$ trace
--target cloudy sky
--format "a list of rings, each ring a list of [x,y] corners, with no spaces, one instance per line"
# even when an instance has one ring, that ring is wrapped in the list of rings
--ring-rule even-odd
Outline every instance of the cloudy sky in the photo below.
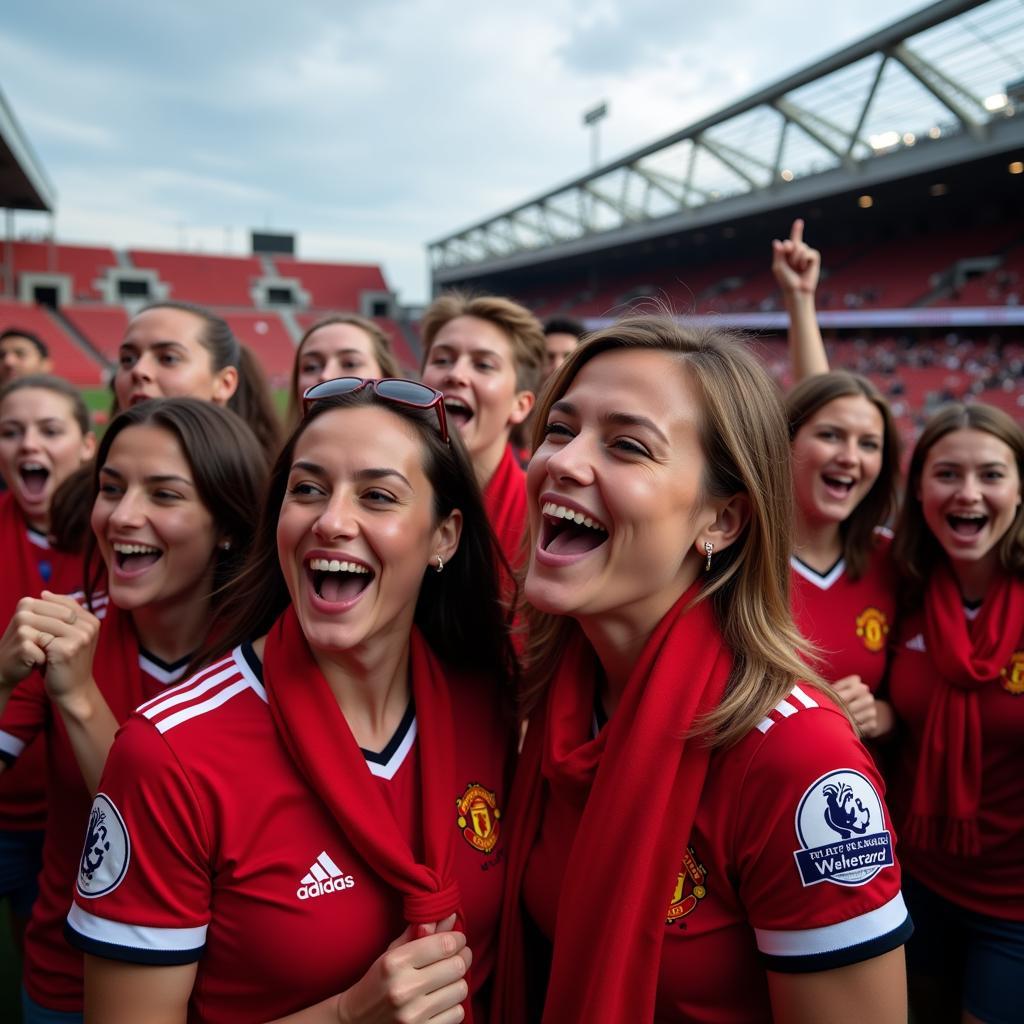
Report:
[[[244,253],[250,227],[297,231],[301,257],[380,262],[403,302],[424,300],[429,282],[424,244],[582,173],[589,165],[589,138],[580,124],[581,111],[604,98],[611,106],[601,137],[602,157],[611,158],[646,144],[922,6],[921,0],[858,0],[857,4],[827,5],[818,0],[519,0],[515,5],[445,0],[293,0],[287,4],[255,0],[176,0],[162,4],[125,0],[5,0],[0,7],[0,86],[59,193],[56,233],[61,241]],[[21,213],[15,223],[19,234],[46,230],[42,218]]]

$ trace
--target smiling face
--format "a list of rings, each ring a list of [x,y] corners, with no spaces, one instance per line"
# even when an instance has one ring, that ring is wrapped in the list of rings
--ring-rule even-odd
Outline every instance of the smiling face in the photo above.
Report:
[[[1013,450],[1001,439],[984,431],[967,428],[946,433],[927,452],[917,490],[925,522],[955,567],[967,568],[989,562],[994,570],[998,559],[998,545],[1016,518],[1021,504],[1021,483]]]
[[[865,396],[857,395],[837,398],[819,408],[798,430],[792,442],[792,458],[797,514],[806,522],[814,524],[830,523],[839,524],[847,519],[868,493],[881,472],[885,426],[881,413]]]
[[[718,508],[703,496],[705,461],[700,439],[700,408],[686,370],[678,358],[659,351],[627,350],[600,354],[585,364],[548,416],[545,438],[530,462],[527,481],[532,547],[525,589],[529,601],[541,611],[585,620],[612,619],[628,623],[636,635],[647,634],[695,579],[703,562],[703,540],[713,538]],[[717,551],[727,544],[725,540],[714,540]]]
[[[0,407],[0,470],[27,521],[44,532],[48,528],[50,507],[54,493],[63,481],[94,453],[95,439],[91,433],[83,435],[69,398],[45,388],[25,387],[12,391]]]
[[[153,424],[125,427],[114,439],[99,474],[99,491],[92,511],[91,524],[108,571],[108,586],[111,599],[119,608],[130,610],[151,605],[170,605],[208,600],[211,585],[217,536],[213,517],[198,495],[191,468],[174,434]]]
[[[441,523],[435,523],[433,490],[423,468],[424,448],[415,427],[383,407],[338,408],[320,414],[297,439],[278,524],[277,542],[280,564],[299,622],[314,654],[326,656],[373,643],[406,643],[423,575],[439,554],[447,563],[457,546],[461,517],[457,511]]]
[[[512,344],[503,330],[489,321],[473,316],[459,316],[447,322],[438,332],[428,353],[422,375],[422,382],[444,393],[448,422],[457,425],[469,453],[481,484],[485,485],[501,459],[508,441],[511,428],[525,419],[533,405],[533,393],[517,389],[517,372]]]
[[[190,397],[225,405],[237,388],[237,371],[233,366],[215,371],[210,351],[202,343],[204,320],[193,313],[176,308],[157,307],[140,312],[131,322],[119,352],[114,388],[119,408],[124,409],[152,397]]]
[[[379,363],[372,339],[366,332],[356,325],[344,323],[331,323],[317,329],[304,342],[298,356],[296,383],[296,400],[300,402],[305,391],[310,387],[323,381],[345,376],[379,379],[385,375]]]

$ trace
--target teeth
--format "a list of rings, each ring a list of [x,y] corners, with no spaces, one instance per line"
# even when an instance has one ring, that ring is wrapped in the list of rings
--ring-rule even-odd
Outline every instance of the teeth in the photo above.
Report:
[[[545,502],[542,508],[542,514],[554,518],[560,518],[603,532],[607,532],[606,527],[581,512],[550,502]]]
[[[113,548],[115,552],[126,555],[141,554],[161,554],[160,549],[146,545],[134,544],[114,543]]]
[[[361,574],[370,574],[370,569],[358,563],[334,559],[312,558],[308,563],[311,570],[322,572],[343,572]]]
[[[26,462],[21,465],[21,469],[28,472],[39,471],[45,471],[47,467],[37,462]]]
[[[854,482],[853,477],[845,476],[827,475],[825,479],[838,484],[852,486]]]

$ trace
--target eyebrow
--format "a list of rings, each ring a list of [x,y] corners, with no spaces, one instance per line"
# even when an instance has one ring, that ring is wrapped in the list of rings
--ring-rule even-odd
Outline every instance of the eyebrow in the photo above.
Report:
[[[469,354],[477,356],[483,355],[492,357],[504,361],[507,357],[503,356],[499,351],[487,348],[477,347],[469,350]],[[458,351],[454,346],[446,343],[436,343],[431,346],[430,352],[441,350],[451,353]]]
[[[665,444],[669,444],[667,437],[655,423],[647,417],[637,414],[621,412],[610,412],[602,415],[601,421],[623,426],[637,426],[650,431]],[[571,402],[563,399],[553,404],[550,411],[578,417],[579,413],[577,407]]]
[[[987,469],[1000,468],[1005,469],[1009,466],[1008,462],[1000,460],[989,461],[973,467],[967,462],[946,459],[948,460],[937,461],[933,464],[933,468],[961,468],[966,466],[983,470]]]
[[[165,349],[174,348],[184,352],[189,351],[186,345],[174,340],[161,340],[153,343],[148,347],[152,349]],[[120,349],[137,349],[141,347],[137,341],[126,340],[121,344]]]
[[[372,467],[357,471],[354,478],[358,481],[363,481],[391,477],[399,479],[412,491],[413,487],[409,480],[400,472],[396,469],[387,467]],[[327,470],[318,464],[304,460],[299,460],[292,464],[291,471],[299,470],[312,473],[323,478],[329,478]]]
[[[144,478],[144,482],[148,484],[157,484],[174,482],[183,484],[190,487],[194,487],[194,481],[176,474],[152,474]],[[102,466],[99,471],[100,475],[107,475],[122,481],[126,478],[120,471],[112,467],[106,466]]]

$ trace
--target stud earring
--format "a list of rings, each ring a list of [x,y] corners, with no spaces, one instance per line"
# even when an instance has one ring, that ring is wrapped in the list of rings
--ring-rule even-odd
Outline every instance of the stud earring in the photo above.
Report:
[[[712,555],[714,550],[714,546],[710,541],[706,541],[704,545],[705,555],[706,553],[705,572],[710,572]]]
[[[441,573],[444,567],[444,563],[442,558],[439,553],[435,556],[437,560],[437,567],[434,572]]]
[[[218,544],[219,549],[225,552],[231,550],[231,543],[228,539]]]

